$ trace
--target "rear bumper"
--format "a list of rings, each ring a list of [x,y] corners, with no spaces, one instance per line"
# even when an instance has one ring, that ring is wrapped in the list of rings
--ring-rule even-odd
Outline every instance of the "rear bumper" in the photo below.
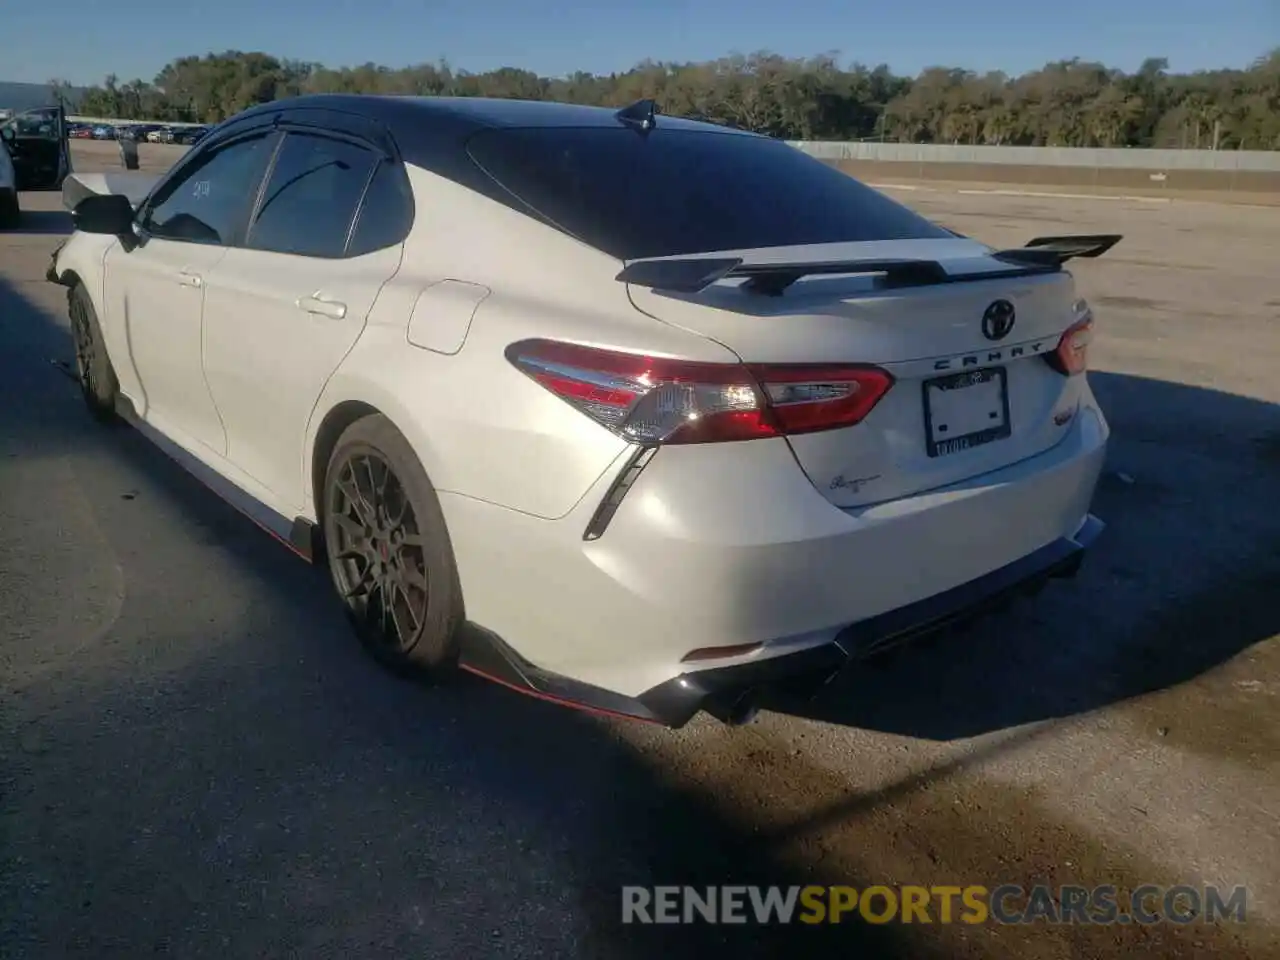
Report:
[[[662,724],[674,728],[682,727],[700,710],[729,715],[778,685],[815,693],[849,664],[894,645],[937,632],[990,611],[1018,596],[1037,592],[1051,579],[1074,577],[1088,548],[1103,530],[1105,525],[1090,513],[1073,536],[1060,538],[1012,563],[942,593],[844,627],[833,640],[793,653],[756,661],[684,673],[631,697],[542,670],[526,661],[494,634],[478,629],[471,630],[464,639],[461,666],[468,671],[535,697],[600,713]]]

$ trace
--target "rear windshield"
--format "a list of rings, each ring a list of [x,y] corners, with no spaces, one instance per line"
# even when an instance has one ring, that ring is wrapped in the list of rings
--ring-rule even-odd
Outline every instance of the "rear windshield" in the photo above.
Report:
[[[781,141],[723,133],[664,128],[660,126],[646,136],[627,128],[509,128],[484,131],[468,144],[472,158],[511,193],[546,218],[589,245],[622,259],[680,255],[726,250],[834,242],[949,237],[945,231],[896,202]]]

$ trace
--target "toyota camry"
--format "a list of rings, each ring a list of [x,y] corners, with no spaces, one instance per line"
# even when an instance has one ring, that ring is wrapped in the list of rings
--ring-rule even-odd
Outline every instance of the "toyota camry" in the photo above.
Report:
[[[748,720],[769,689],[814,690],[850,664],[1072,574],[1103,525],[1089,511],[1109,432],[1086,378],[1094,314],[1077,295],[1067,261],[1104,254],[1118,236],[1041,237],[1000,250],[937,225],[848,175],[774,139],[661,114],[650,100],[619,109],[505,100],[324,95],[263,104],[220,124],[140,197],[92,191],[73,205],[76,231],[54,255],[47,277],[67,289],[78,376],[87,407],[102,421],[129,421],[269,532],[326,568],[361,642],[389,669],[447,675],[459,667],[545,700],[680,727],[702,709],[730,723]]]

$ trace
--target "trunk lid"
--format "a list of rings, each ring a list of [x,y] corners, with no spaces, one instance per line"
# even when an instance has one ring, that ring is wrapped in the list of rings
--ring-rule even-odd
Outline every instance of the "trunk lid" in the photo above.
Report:
[[[720,342],[748,363],[857,363],[881,366],[896,378],[893,386],[862,423],[846,428],[790,436],[788,440],[799,464],[823,496],[839,507],[855,507],[895,499],[967,479],[1041,453],[1061,440],[1075,413],[1082,378],[1062,376],[1044,360],[1077,317],[1073,278],[1065,270],[1011,275],[1012,264],[993,258],[987,246],[963,237],[827,244],[705,254],[706,259],[740,257],[746,265],[830,262],[852,260],[925,260],[940,263],[950,277],[965,280],[886,289],[868,274],[803,276],[775,297],[751,291],[741,278],[721,280],[696,293],[664,291],[628,283],[628,292],[635,307],[649,316]],[[984,325],[984,316],[999,300],[1014,305],[1013,327],[996,339],[999,322]]]

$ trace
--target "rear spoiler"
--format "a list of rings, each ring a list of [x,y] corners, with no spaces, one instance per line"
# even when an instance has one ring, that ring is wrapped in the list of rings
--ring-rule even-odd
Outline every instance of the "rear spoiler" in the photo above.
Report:
[[[925,286],[1056,272],[1064,262],[1075,257],[1098,257],[1120,241],[1120,235],[1034,238],[1024,248],[995,252],[991,257],[1011,264],[1011,269],[952,274],[938,261],[915,259],[819,261],[813,262],[769,264],[746,264],[741,257],[711,258],[694,257],[632,261],[614,278],[620,282],[677,293],[697,293],[722,279],[745,278],[747,287],[757,292],[777,296],[793,283],[806,276],[845,274],[882,274],[884,287]]]
[[[860,260],[770,264],[745,264],[741,258],[679,258],[656,260],[642,260],[629,263],[616,277],[617,281],[674,292],[695,293],[724,278],[746,278],[750,288],[759,292],[777,295],[788,286],[805,276],[841,274],[884,274],[886,285],[927,285],[947,282],[949,276],[939,262],[925,260]]]
[[[1022,248],[1003,250],[992,255],[999,259],[1012,262],[1050,266],[1059,266],[1072,258],[1096,258],[1107,252],[1122,239],[1122,235],[1070,235],[1039,237],[1031,240]]]

